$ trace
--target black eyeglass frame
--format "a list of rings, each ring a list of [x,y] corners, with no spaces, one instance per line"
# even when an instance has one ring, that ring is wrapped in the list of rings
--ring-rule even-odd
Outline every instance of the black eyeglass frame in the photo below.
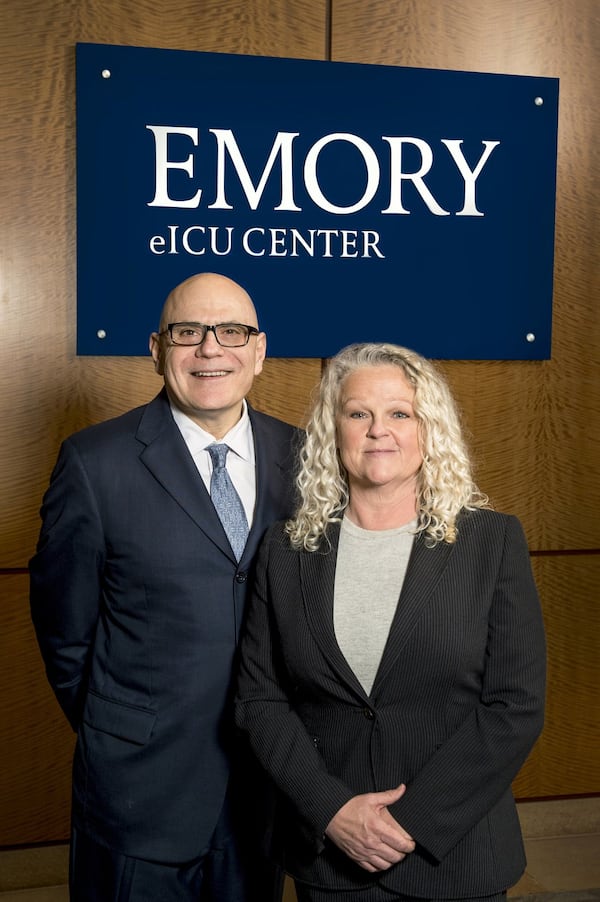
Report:
[[[201,345],[204,341],[209,331],[212,332],[218,344],[223,347],[234,348],[247,346],[251,336],[260,334],[260,330],[250,325],[236,322],[228,322],[211,325],[190,321],[168,323],[166,329],[158,334],[163,335],[169,334],[173,344],[180,347],[192,347]],[[233,345],[225,345],[220,341],[216,330],[226,326],[239,327],[247,330],[246,339],[242,343]],[[196,342],[183,343],[175,340],[172,331],[175,327],[187,325],[203,330],[202,338]]]

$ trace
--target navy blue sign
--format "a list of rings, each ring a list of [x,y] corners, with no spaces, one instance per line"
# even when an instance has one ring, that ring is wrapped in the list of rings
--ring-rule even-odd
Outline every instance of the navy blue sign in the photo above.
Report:
[[[437,359],[541,359],[550,357],[558,91],[557,79],[86,44],[77,45],[77,127],[78,353],[84,355],[146,355],[148,334],[157,327],[162,304],[171,287],[198,271],[220,272],[240,282],[254,298],[271,357],[327,357],[353,341],[393,341]]]

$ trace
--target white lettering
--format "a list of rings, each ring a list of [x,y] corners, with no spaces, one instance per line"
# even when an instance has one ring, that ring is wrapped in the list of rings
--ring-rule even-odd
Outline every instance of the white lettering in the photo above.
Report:
[[[225,248],[221,250],[218,249],[217,242],[218,233],[223,230],[215,226],[208,227],[211,238],[210,242],[211,250],[215,255],[221,256],[225,256],[231,253],[232,243],[233,227],[226,227],[225,230],[227,234],[227,244]]]
[[[182,236],[182,247],[188,254],[200,256],[205,254],[205,248],[203,247],[196,250],[191,247],[190,238],[194,232],[200,232],[203,236],[205,233],[205,228],[202,226],[192,226],[185,230]]]
[[[372,201],[381,185],[381,166],[376,152],[366,140],[351,133],[336,132],[324,135],[310,147],[305,158],[302,174],[304,187],[313,204],[326,212],[338,215],[351,215],[367,207]],[[233,210],[233,205],[227,198],[228,161],[235,172],[250,209],[256,211],[261,203],[268,181],[275,177],[274,170],[279,163],[279,203],[271,208],[276,211],[299,212],[303,209],[295,203],[294,143],[300,132],[277,132],[258,183],[254,184],[241,150],[232,129],[209,129],[216,142],[215,201],[208,205],[208,209]],[[447,216],[451,213],[440,205],[427,185],[425,180],[434,163],[433,148],[422,138],[403,136],[381,136],[389,146],[389,203],[380,213],[406,215],[411,213],[404,200],[406,182],[410,184],[434,216]],[[187,137],[196,148],[199,142],[198,128],[147,125],[155,139],[155,196],[148,206],[185,208],[197,208],[205,191],[200,187],[191,197],[175,199],[169,195],[169,171],[181,170],[194,179],[194,158],[190,153],[185,160],[169,159],[169,138],[175,136]],[[357,149],[366,172],[366,183],[361,178],[347,179],[353,185],[357,183],[359,196],[346,206],[332,202],[317,175],[320,155],[330,144],[343,142]],[[476,203],[476,189],[477,181],[499,141],[482,141],[484,149],[474,168],[469,167],[462,150],[463,139],[442,139],[441,143],[448,151],[462,180],[464,190],[463,205],[455,216],[483,216]],[[407,150],[417,154],[418,163],[407,170]],[[153,245],[153,253],[165,252],[159,241]],[[354,246],[347,245],[347,255],[353,256]],[[328,247],[332,236],[324,235],[325,243]]]
[[[259,251],[254,251],[250,248],[249,241],[250,235],[253,233],[258,233],[264,236],[265,230],[262,228],[257,227],[249,229],[245,232],[242,238],[242,246],[245,252],[253,256],[263,256],[265,253],[264,247]]]
[[[164,254],[164,250],[160,249],[165,247],[166,242],[164,237],[159,235],[151,237],[149,244],[151,252],[156,255],[160,255]]]
[[[457,211],[456,216],[484,216],[476,207],[475,192],[475,183],[493,150],[501,142],[497,141],[483,141],[484,151],[475,169],[471,170],[468,165],[461,150],[462,140],[442,139],[442,143],[447,147],[463,178],[465,187],[463,210]]]
[[[379,235],[376,231],[368,230],[363,231],[363,252],[361,256],[364,258],[370,257],[369,250],[373,250],[376,255],[381,259],[385,259],[384,254],[378,249]]]
[[[268,256],[275,257],[300,256],[300,251],[311,257],[331,258],[336,257],[348,259],[359,257],[368,258],[374,256],[385,259],[379,247],[379,234],[372,230],[357,231],[353,230],[310,229],[304,234],[297,229],[252,227],[243,231],[237,241],[245,253],[254,257]],[[226,256],[234,252],[235,227],[194,225],[187,227],[181,234],[179,225],[168,225],[168,254],[177,254],[182,252],[194,256],[200,256],[210,253],[216,256]],[[156,255],[164,255],[167,241],[164,236],[154,235],[149,240],[150,251]]]
[[[269,256],[287,256],[287,249],[285,249],[285,245],[287,230],[283,228],[270,228],[271,238],[271,251]]]
[[[307,192],[316,205],[327,212],[341,214],[352,214],[364,208],[373,198],[379,185],[380,171],[376,154],[367,142],[355,135],[347,133],[333,133],[323,137],[314,144],[306,156],[304,167],[304,179]],[[367,184],[361,198],[354,204],[344,207],[332,204],[325,196],[321,190],[317,177],[317,163],[319,155],[323,148],[334,141],[346,141],[356,146],[362,155],[367,171]]]
[[[177,254],[178,252],[176,249],[176,234],[178,230],[178,226],[172,225],[168,227],[170,238],[170,247],[168,253],[171,254]]]
[[[315,229],[308,229],[309,239],[308,241],[297,229],[293,228],[290,231],[292,246],[291,256],[295,257],[299,256],[298,251],[298,244],[312,257],[314,256],[314,239],[316,231]]]
[[[390,144],[391,151],[390,160],[390,201],[389,206],[380,212],[385,213],[410,214],[409,210],[404,207],[402,201],[402,185],[404,181],[411,181],[429,209],[435,215],[444,216],[449,214],[437,202],[425,184],[423,178],[430,170],[433,163],[433,153],[429,145],[423,140],[418,138],[382,136],[382,139]],[[422,163],[421,167],[414,173],[405,173],[402,169],[402,149],[405,144],[412,144],[420,151]]]
[[[234,209],[227,201],[225,194],[225,149],[228,152],[251,209],[256,210],[260,202],[268,178],[278,155],[281,155],[281,202],[273,209],[298,212],[302,209],[295,204],[293,192],[292,142],[300,133],[278,132],[257,188],[253,184],[233,132],[229,129],[208,129],[217,139],[217,194],[215,202],[209,205],[209,209]]]
[[[155,195],[153,200],[146,205],[151,206],[189,208],[194,208],[199,206],[202,190],[198,190],[194,196],[185,200],[172,200],[168,193],[168,169],[174,169],[185,170],[192,179],[194,172],[193,156],[189,155],[185,161],[169,161],[168,156],[168,135],[173,134],[186,135],[191,139],[194,145],[198,145],[198,128],[147,125],[146,128],[154,134],[155,142]]]
[[[342,248],[341,257],[358,257],[358,251],[356,250],[357,232],[349,230],[341,230],[342,242]],[[353,253],[349,252],[351,248],[354,252]]]

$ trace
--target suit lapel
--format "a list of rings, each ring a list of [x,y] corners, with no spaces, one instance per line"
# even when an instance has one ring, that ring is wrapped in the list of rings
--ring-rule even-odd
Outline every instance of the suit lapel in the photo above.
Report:
[[[455,546],[441,542],[430,548],[426,544],[421,533],[415,539],[399,600],[372,690],[372,695],[376,692],[394,665],[417,622],[428,603],[447,565],[450,556]]]
[[[146,406],[135,437],[143,444],[140,460],[177,503],[205,534],[230,558],[233,554],[213,504],[180,432],[172,416],[165,390]]]
[[[326,552],[305,552],[300,555],[300,575],[302,596],[308,623],[314,638],[331,667],[335,670],[340,680],[364,701],[366,697],[364,689],[346,660],[335,637],[333,614],[335,573],[340,530],[340,524],[335,524],[328,529],[328,535],[332,548]]]
[[[416,537],[396,610],[372,690],[373,696],[389,674],[408,640],[411,633],[425,609],[443,574],[454,546],[439,542],[432,548],[427,547],[421,535]],[[307,619],[313,635],[323,654],[337,673],[339,678],[364,700],[366,696],[365,691],[343,655],[335,637],[333,613],[335,571],[340,530],[339,524],[335,524],[328,533],[332,545],[331,552],[322,554],[318,552],[302,554],[300,564],[302,593]]]
[[[264,420],[248,405],[248,411],[252,427],[255,452],[256,476],[256,501],[254,515],[244,555],[253,556],[266,528],[278,517],[279,511],[283,509],[282,499],[286,496],[286,488],[284,484],[283,469],[280,457],[281,451],[278,445],[274,443]]]

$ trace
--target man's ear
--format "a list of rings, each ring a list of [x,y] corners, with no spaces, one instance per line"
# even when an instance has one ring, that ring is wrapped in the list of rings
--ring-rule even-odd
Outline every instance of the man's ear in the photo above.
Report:
[[[155,371],[160,375],[164,375],[164,364],[161,343],[160,337],[157,332],[153,332],[150,336],[149,341],[149,349],[154,362]]]
[[[256,339],[256,346],[255,367],[254,372],[255,376],[259,375],[262,371],[263,367],[263,363],[266,357],[267,341],[266,333],[260,332]]]

